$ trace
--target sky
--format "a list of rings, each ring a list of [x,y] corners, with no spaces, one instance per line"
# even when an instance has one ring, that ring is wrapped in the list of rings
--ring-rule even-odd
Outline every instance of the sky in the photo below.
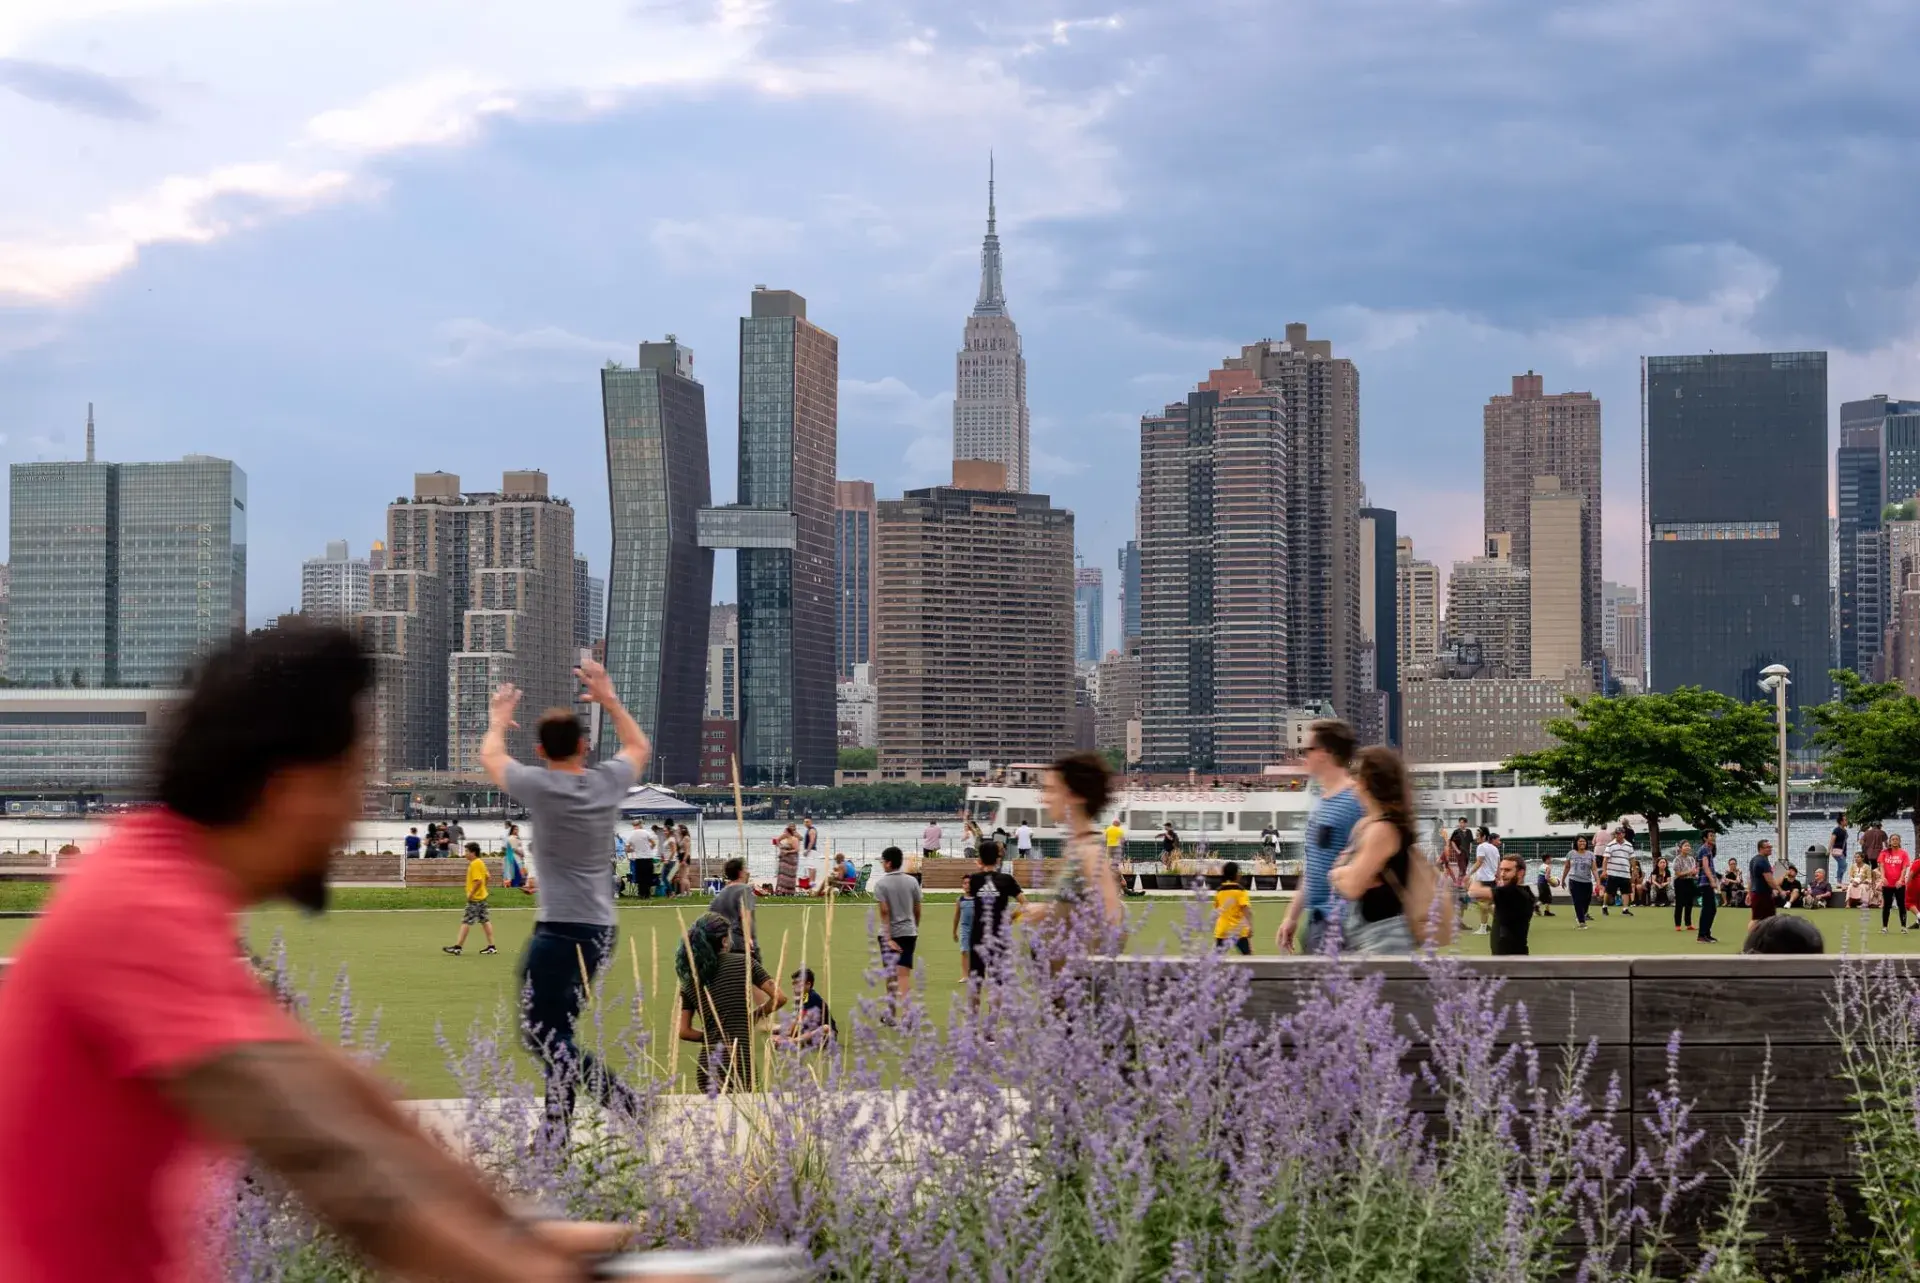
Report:
[[[299,562],[341,537],[363,552],[416,471],[446,469],[482,490],[507,469],[541,467],[577,509],[577,544],[604,575],[609,536],[597,369],[670,332],[692,347],[707,392],[716,502],[734,497],[737,324],[755,284],[798,290],[840,343],[840,475],[874,480],[883,496],[948,480],[955,353],[976,291],[989,151],[997,163],[1007,296],[1029,360],[1035,486],[1072,510],[1085,563],[1113,570],[1137,494],[1139,418],[1180,397],[1237,347],[1302,320],[1360,367],[1363,474],[1370,498],[1441,565],[1474,554],[1481,535],[1481,407],[1529,368],[1553,391],[1590,390],[1604,402],[1605,573],[1639,581],[1639,357],[1659,353],[1821,348],[1830,351],[1830,399],[1920,392],[1920,7],[1901,0],[1342,0],[1198,0],[1129,6],[1086,0],[546,0],[9,0],[0,7],[0,461],[78,458],[92,401],[103,459],[234,458],[249,477],[249,613],[257,623],[298,605]]]

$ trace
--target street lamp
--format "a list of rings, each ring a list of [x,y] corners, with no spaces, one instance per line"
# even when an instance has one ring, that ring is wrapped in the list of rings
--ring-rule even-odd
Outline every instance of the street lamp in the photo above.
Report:
[[[1788,831],[1787,715],[1787,690],[1791,683],[1790,670],[1783,665],[1775,663],[1762,670],[1761,690],[1774,694],[1776,703],[1777,745],[1778,760],[1777,765],[1776,858],[1784,860],[1788,857],[1787,835]]]

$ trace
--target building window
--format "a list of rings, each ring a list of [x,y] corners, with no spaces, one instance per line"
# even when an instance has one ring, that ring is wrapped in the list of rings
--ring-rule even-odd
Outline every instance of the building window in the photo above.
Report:
[[[1689,522],[1657,523],[1654,527],[1654,538],[1661,541],[1711,541],[1734,540],[1777,540],[1780,536],[1780,523],[1776,522]]]

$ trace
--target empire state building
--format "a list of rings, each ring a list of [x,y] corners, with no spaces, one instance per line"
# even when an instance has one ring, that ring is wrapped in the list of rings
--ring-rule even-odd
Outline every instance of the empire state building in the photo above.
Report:
[[[1005,466],[1008,491],[1029,491],[1030,426],[1026,392],[1026,369],[1018,331],[1008,312],[1003,289],[1000,247],[996,229],[994,182],[990,164],[988,223],[982,247],[980,288],[975,307],[965,326],[963,349],[958,353],[953,421],[955,460],[988,460]]]

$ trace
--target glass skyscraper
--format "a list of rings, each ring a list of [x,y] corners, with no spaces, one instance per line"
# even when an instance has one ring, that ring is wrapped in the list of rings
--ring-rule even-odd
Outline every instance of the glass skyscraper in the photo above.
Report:
[[[1801,708],[1827,699],[1831,623],[1828,574],[1827,359],[1824,351],[1653,357],[1645,358],[1643,424],[1648,523],[1649,689],[1667,691],[1694,684],[1744,701],[1758,700],[1761,669],[1778,662],[1792,670],[1791,704]]]
[[[739,502],[701,514],[699,539],[705,547],[737,549],[742,779],[754,783],[831,784],[837,761],[835,683],[835,474],[837,443],[837,338],[807,321],[805,299],[791,291],[755,289],[749,317],[742,318],[739,399]]]
[[[1075,632],[1075,661],[1080,664],[1097,664],[1104,656],[1104,578],[1100,567],[1082,567],[1075,568],[1074,585]]]
[[[1130,540],[1119,549],[1118,566],[1120,573],[1119,604],[1123,654],[1129,651],[1129,644],[1141,637],[1141,569],[1140,548],[1137,540]]]
[[[113,464],[93,461],[15,464],[11,469],[12,613],[8,676],[18,686],[181,687],[195,658],[246,626],[246,476],[229,460],[192,455],[178,462]]]
[[[655,745],[651,777],[669,785],[698,782],[714,553],[699,545],[699,513],[711,500],[704,387],[692,377],[693,354],[670,336],[666,342],[641,344],[639,368],[610,367],[601,372],[613,529],[606,665],[616,687]],[[601,754],[618,752],[614,737],[603,735]]]

